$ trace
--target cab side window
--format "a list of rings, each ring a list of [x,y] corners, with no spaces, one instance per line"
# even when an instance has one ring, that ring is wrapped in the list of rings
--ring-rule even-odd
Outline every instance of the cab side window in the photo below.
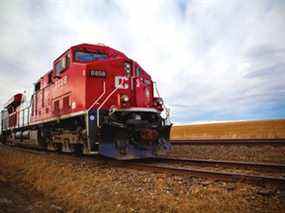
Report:
[[[36,83],[35,86],[35,92],[39,91],[41,87],[41,82],[40,81]]]
[[[65,57],[63,58],[56,63],[55,66],[56,76],[60,76],[61,72],[66,68],[66,59]]]
[[[138,67],[136,69],[136,75],[138,78],[141,74],[141,69],[142,68]]]
[[[71,56],[70,58],[70,52],[68,52],[65,57],[66,59],[66,67],[68,68],[70,64],[71,58],[70,60]]]
[[[60,75],[65,69],[69,67],[70,63],[70,54],[69,52],[59,60],[55,65],[56,76],[60,76]]]

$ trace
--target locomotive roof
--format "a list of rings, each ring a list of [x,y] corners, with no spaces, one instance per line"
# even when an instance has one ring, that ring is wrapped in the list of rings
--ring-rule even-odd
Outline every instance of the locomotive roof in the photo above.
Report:
[[[94,44],[83,43],[76,45],[72,46],[64,52],[58,57],[53,61],[56,61],[62,57],[68,50],[74,49],[78,49],[82,48],[82,49],[86,48],[87,50],[100,51],[105,52],[109,55],[114,56],[118,55],[116,56],[126,57],[127,59],[127,56],[123,53],[117,50],[103,44]]]
[[[21,103],[23,95],[22,93],[18,93],[16,94],[9,99],[4,106],[4,108],[9,108],[11,106],[17,106]]]
[[[54,63],[60,59],[66,52],[72,49],[76,49],[85,48],[88,50],[92,50],[96,51],[100,50],[107,53],[112,56],[119,56],[127,58],[127,56],[123,53],[117,50],[103,44],[100,43],[96,44],[83,43],[76,45],[72,46],[65,51],[59,56],[54,60]],[[49,73],[53,71],[52,69],[46,73],[37,80],[35,84],[41,80],[44,76],[49,74]]]

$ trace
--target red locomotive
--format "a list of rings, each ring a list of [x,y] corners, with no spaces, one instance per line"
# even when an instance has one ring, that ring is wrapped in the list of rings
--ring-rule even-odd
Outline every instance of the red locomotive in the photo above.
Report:
[[[2,138],[5,143],[9,143],[36,146],[44,149],[89,154],[97,153],[117,159],[128,159],[154,157],[159,153],[170,148],[169,137],[171,123],[160,115],[164,108],[163,100],[159,97],[154,97],[154,83],[148,73],[137,63],[129,58],[124,54],[112,48],[102,45],[81,44],[72,47],[66,51],[54,61],[52,69],[44,75],[36,82],[29,106],[23,107],[24,94],[16,94],[8,101],[1,113],[1,122]]]

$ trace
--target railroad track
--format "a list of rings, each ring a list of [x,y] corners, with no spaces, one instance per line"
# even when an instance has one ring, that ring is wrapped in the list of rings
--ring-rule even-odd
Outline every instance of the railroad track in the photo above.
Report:
[[[184,175],[188,175],[193,177],[206,178],[210,178],[216,180],[222,180],[232,182],[242,182],[253,183],[257,185],[272,184],[280,185],[280,186],[284,187],[285,185],[285,179],[284,177],[280,177],[264,175],[256,175],[239,173],[229,172],[215,171],[200,169],[185,168],[181,167],[171,166],[158,165],[143,163],[134,163],[133,167],[141,170],[142,169],[150,169],[156,172],[169,172],[175,174]]]
[[[207,159],[193,159],[177,157],[160,157],[155,159],[155,160],[160,162],[181,163],[188,163],[201,166],[220,166],[229,168],[246,168],[259,169],[265,171],[277,171],[284,172],[285,174],[285,164],[269,163],[252,162],[236,161],[217,160]]]
[[[145,168],[150,169],[156,171],[164,171],[176,174],[188,175],[196,177],[210,178],[212,179],[238,182],[236,181],[252,183],[259,185],[262,185],[266,183],[281,185],[285,187],[285,164],[267,163],[246,162],[240,161],[225,161],[217,160],[197,159],[193,159],[173,157],[159,157],[155,159],[151,159],[148,163],[143,163],[135,162],[134,166],[141,169]],[[256,170],[262,170],[263,174],[250,174],[238,172],[234,172],[216,171],[212,169],[216,168],[216,166],[230,168],[244,168]],[[189,166],[188,164],[201,167],[208,166],[212,167],[211,169],[192,168],[188,168],[177,166],[178,165],[172,166],[170,165],[174,163],[185,163]],[[273,171],[278,172],[278,176],[266,175],[264,173],[268,171]],[[161,164],[159,163],[166,163],[166,165]]]
[[[199,140],[171,140],[171,144],[175,146],[178,145],[285,145],[285,139],[201,139]]]
[[[229,172],[219,171],[215,171],[208,169],[203,169],[185,168],[177,166],[161,164],[163,161],[168,163],[172,162],[183,162],[199,164],[200,166],[211,165],[222,165],[230,167],[251,167],[268,168],[280,170],[284,171],[285,165],[281,164],[254,163],[248,162],[221,161],[205,160],[196,159],[174,158],[161,158],[155,159],[159,162],[155,162],[154,159],[143,161],[139,160],[131,161],[118,161],[100,156],[98,157],[82,156],[81,158],[91,163],[95,160],[105,161],[111,163],[110,166],[122,168],[127,168],[157,172],[169,173],[173,174],[190,176],[192,177],[207,178],[232,182],[244,182],[251,183],[259,185],[270,184],[275,184],[280,186],[285,187],[285,176],[256,175],[250,174]],[[45,151],[35,150],[18,147],[13,147],[12,149],[10,146],[2,145],[0,146],[11,148],[11,150],[27,152],[28,153],[40,155],[51,153]],[[78,157],[68,155],[73,158],[69,161],[78,160]],[[51,152],[55,154],[57,152]]]

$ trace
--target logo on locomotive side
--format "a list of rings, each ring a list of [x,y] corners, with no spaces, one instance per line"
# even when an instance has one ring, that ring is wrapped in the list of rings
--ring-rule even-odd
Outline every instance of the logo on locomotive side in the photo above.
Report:
[[[128,89],[129,87],[128,81],[129,79],[125,76],[116,76],[115,79],[115,87],[121,89]]]

